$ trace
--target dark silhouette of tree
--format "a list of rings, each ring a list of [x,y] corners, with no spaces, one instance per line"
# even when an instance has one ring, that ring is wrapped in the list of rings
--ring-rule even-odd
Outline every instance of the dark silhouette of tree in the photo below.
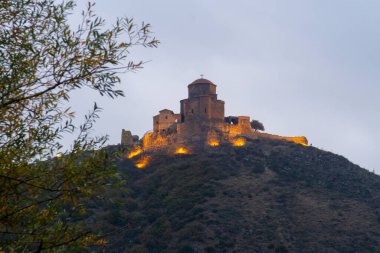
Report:
[[[129,51],[133,46],[156,47],[159,42],[151,35],[150,24],[136,25],[132,19],[120,18],[108,29],[104,27],[106,21],[93,13],[93,4],[89,3],[87,8],[82,13],[82,21],[76,29],[69,27],[68,18],[75,6],[75,1],[36,0],[1,0],[0,5],[0,176],[0,251],[11,252],[52,251],[73,252],[74,248],[105,242],[87,229],[81,218],[86,211],[86,204],[90,198],[100,196],[118,177],[111,163],[111,157],[101,149],[107,139],[107,135],[95,138],[90,136],[90,131],[98,116],[100,109],[96,104],[86,117],[84,123],[79,126],[73,125],[74,112],[68,107],[63,107],[70,99],[71,92],[78,89],[89,88],[111,98],[123,96],[123,92],[115,87],[120,83],[119,73],[138,70],[143,67],[143,62],[128,61]],[[62,133],[73,133],[76,128],[79,133],[69,151],[62,151]]]
[[[265,131],[264,125],[259,121],[257,120],[253,120],[249,123],[251,124],[251,128],[255,130],[256,131],[260,130],[261,131]]]

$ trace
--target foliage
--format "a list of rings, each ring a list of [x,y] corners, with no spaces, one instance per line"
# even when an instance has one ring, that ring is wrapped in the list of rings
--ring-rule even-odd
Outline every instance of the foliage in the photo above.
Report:
[[[253,120],[249,123],[251,124],[251,128],[255,130],[255,131],[262,130],[260,131],[265,131],[264,125],[259,121],[257,120]]]
[[[73,125],[74,112],[69,108],[62,105],[69,103],[71,91],[86,87],[111,98],[123,96],[123,92],[115,87],[120,82],[119,73],[137,70],[143,66],[143,62],[128,61],[129,51],[133,46],[156,47],[159,43],[152,35],[149,24],[136,25],[133,19],[119,18],[111,28],[105,27],[105,20],[93,13],[94,4],[90,3],[82,14],[82,21],[76,29],[69,27],[68,18],[75,7],[75,1],[69,0],[59,3],[53,0],[1,0],[0,5],[0,159],[0,240],[1,250],[22,252],[27,251],[58,250],[67,251],[79,246],[95,243],[103,244],[105,241],[89,232],[82,222],[77,221],[86,211],[85,200],[92,196],[99,196],[111,184],[117,181],[117,175],[111,164],[109,154],[100,148],[108,138],[105,136],[94,138],[90,136],[90,131],[101,110],[96,104],[85,118],[85,122],[80,127]],[[79,133],[70,149],[61,155],[63,134],[73,134],[77,128]]]

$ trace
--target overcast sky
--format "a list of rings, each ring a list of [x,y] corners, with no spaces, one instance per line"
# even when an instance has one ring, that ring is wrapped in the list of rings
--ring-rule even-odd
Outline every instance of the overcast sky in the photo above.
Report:
[[[179,113],[179,101],[187,96],[187,85],[202,75],[216,84],[219,98],[225,101],[226,115],[246,115],[264,122],[266,132],[288,136],[303,135],[316,147],[342,155],[358,165],[380,174],[380,156],[379,152],[380,130],[380,0],[264,0],[260,1],[246,0],[227,1],[223,0],[195,0],[189,1],[167,0],[154,1],[142,0],[97,0],[96,12],[111,23],[118,16],[134,17],[137,22],[149,22],[161,44],[158,49],[137,49],[131,51],[133,58],[150,61],[139,73],[122,75],[122,88],[127,96],[114,100],[101,99],[91,91],[82,92],[73,96],[72,105],[80,111],[97,101],[104,110],[95,128],[95,134],[110,134],[109,144],[119,144],[122,127],[141,137],[147,131],[152,129],[152,116],[165,107]]]

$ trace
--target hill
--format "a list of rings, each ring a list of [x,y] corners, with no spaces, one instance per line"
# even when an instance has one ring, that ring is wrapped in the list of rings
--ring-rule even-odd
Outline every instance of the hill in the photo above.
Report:
[[[93,204],[92,215],[89,221],[97,219],[104,233],[111,231],[108,237],[109,244],[107,252],[270,252],[380,252],[380,177],[353,164],[343,157],[312,147],[307,147],[284,141],[263,139],[248,142],[246,146],[240,147],[223,146],[211,148],[209,152],[198,154],[168,156],[156,154],[145,169],[136,169],[131,159],[122,159],[117,162],[117,167],[126,179],[126,187],[110,193],[107,202],[97,202]]]

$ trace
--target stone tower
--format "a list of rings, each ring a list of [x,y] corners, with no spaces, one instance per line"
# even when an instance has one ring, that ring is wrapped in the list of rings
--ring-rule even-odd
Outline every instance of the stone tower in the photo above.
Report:
[[[180,101],[180,105],[181,123],[195,122],[203,122],[208,124],[211,122],[219,123],[224,121],[224,101],[217,99],[216,89],[216,85],[210,81],[202,78],[203,79],[198,79],[188,85],[188,98]]]

